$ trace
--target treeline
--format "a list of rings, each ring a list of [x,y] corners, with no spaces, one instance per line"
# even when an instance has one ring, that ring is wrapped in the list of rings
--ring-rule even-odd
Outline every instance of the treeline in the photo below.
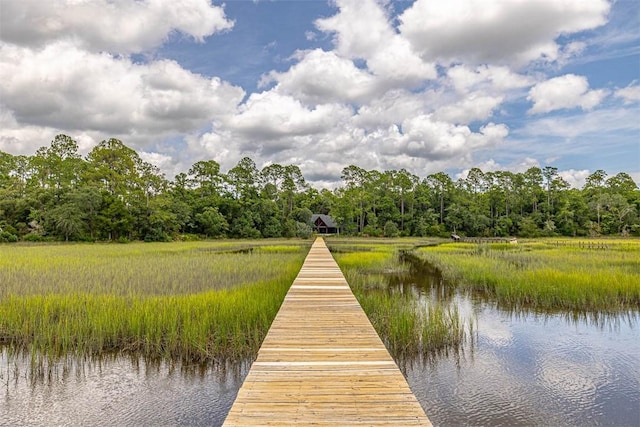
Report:
[[[0,151],[0,241],[77,240],[160,241],[204,237],[214,238],[305,237],[312,233],[311,215],[315,213],[331,215],[344,233],[377,236],[446,236],[451,232],[471,236],[534,236],[640,235],[640,191],[631,177],[624,172],[610,177],[602,169],[590,174],[583,189],[573,189],[559,175],[556,167],[532,168],[523,173],[485,172],[474,167],[465,179],[454,181],[445,173],[436,173],[422,179],[405,170],[381,172],[350,166],[343,170],[342,185],[334,191],[314,189],[308,184],[297,166],[272,164],[259,170],[254,161],[246,157],[224,174],[215,160],[197,162],[185,173],[178,174],[173,181],[167,180],[158,168],[142,160],[135,151],[116,139],[103,140],[84,158],[79,155],[77,143],[67,135],[57,135],[49,147],[42,147],[32,156],[14,156]]]

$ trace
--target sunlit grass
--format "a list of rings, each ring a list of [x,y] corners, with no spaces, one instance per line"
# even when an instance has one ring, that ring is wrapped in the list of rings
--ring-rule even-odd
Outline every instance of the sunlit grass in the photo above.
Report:
[[[269,263],[281,253],[286,260],[286,253],[294,254],[300,252],[300,244],[296,241],[281,247],[288,247],[287,251],[261,248],[246,254],[234,252],[253,247],[251,242],[221,242],[152,243],[112,244],[40,245],[9,246],[0,244],[0,298],[11,294],[18,295],[66,293],[114,294],[126,296],[190,294],[276,278],[281,272]],[[242,267],[248,259],[247,268]]]
[[[176,359],[191,362],[206,362],[230,358],[250,357],[256,353],[307,253],[309,243],[298,241],[281,241],[271,245],[274,249],[261,249],[241,254],[215,251],[238,246],[237,242],[197,242],[164,244],[0,246],[0,342],[8,345],[13,352],[59,357],[67,355],[94,356],[111,352],[125,352],[150,358]],[[243,242],[243,246],[253,246],[254,242]]]
[[[424,259],[440,268],[446,278],[465,288],[482,292],[506,306],[551,309],[620,311],[640,307],[640,241],[623,239],[591,240],[542,240],[522,241],[518,245],[449,243],[434,247],[421,248],[419,252]]]

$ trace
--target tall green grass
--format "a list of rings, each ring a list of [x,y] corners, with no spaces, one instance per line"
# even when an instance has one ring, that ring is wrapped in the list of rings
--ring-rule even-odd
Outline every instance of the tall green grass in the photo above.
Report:
[[[32,295],[82,293],[130,296],[171,295],[185,295],[278,278],[282,272],[271,261],[286,261],[304,252],[298,242],[265,245],[258,241],[248,241],[240,243],[232,241],[208,242],[101,244],[5,245],[0,245],[0,298],[10,295]]]
[[[157,244],[101,245],[0,246],[0,343],[7,345],[12,354],[24,353],[51,358],[69,356],[94,357],[109,353],[127,353],[153,359],[167,359],[201,363],[248,357],[255,355],[306,255],[309,245],[282,241],[262,251],[257,243],[254,251],[242,255],[224,252],[238,243],[209,242]]]
[[[501,244],[482,244],[450,243],[418,250],[421,257],[439,268],[447,279],[466,289],[481,292],[487,297],[495,299],[504,307],[550,310],[607,311],[616,312],[640,308],[640,240],[607,240],[606,245],[599,242],[579,242],[568,240],[549,240],[524,241],[517,245]]]
[[[350,240],[330,240],[329,245],[336,259],[360,304],[392,355],[397,360],[406,360],[421,355],[433,355],[441,351],[460,350],[467,335],[472,336],[473,325],[464,322],[455,307],[442,305],[435,301],[426,301],[410,293],[399,293],[388,287],[386,273],[398,273],[408,268],[399,261],[398,248],[412,247],[417,242],[406,240],[400,240],[392,242],[366,242]]]

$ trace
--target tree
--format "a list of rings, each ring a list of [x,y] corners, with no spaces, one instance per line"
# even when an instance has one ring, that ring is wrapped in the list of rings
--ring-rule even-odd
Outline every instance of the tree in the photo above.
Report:
[[[247,156],[224,175],[215,159],[195,162],[187,173],[178,173],[170,183],[157,167],[142,160],[136,151],[114,138],[102,141],[83,160],[78,153],[78,144],[68,135],[57,135],[49,146],[42,147],[32,156],[15,156],[0,151],[0,231],[22,238],[29,234],[64,240],[87,239],[127,239],[168,240],[182,233],[196,233],[214,237],[226,235],[233,237],[273,237],[306,235],[312,213],[331,214],[345,234],[390,235],[446,235],[453,230],[469,236],[486,236],[518,233],[524,236],[640,233],[640,190],[629,174],[622,172],[610,177],[603,169],[591,173],[582,189],[571,189],[555,167],[533,167],[522,173],[503,171],[484,172],[478,168],[471,168],[466,177],[455,182],[443,171],[421,179],[404,169],[380,172],[351,165],[342,170],[343,185],[335,190],[317,190],[308,186],[298,165],[271,164],[258,171],[254,161]]]
[[[296,236],[305,239],[307,239],[311,237],[313,233],[311,226],[306,223],[297,221],[299,222],[296,222]]]
[[[107,194],[103,197],[102,204],[97,216],[97,224],[102,233],[102,237],[106,237],[109,240],[117,240],[121,238],[129,238],[133,232],[132,225],[134,221],[134,216],[130,213],[122,199],[116,196]]]
[[[531,213],[538,213],[538,208],[539,196],[542,191],[543,177],[541,168],[536,167],[531,167],[523,174],[524,182],[525,194],[526,194],[525,198],[528,199],[531,206]]]
[[[247,157],[245,157],[226,174],[226,182],[233,197],[239,200],[252,200],[257,198],[258,194],[257,187],[256,187],[258,180],[258,170],[253,160]]]
[[[196,215],[196,220],[199,226],[205,235],[209,237],[222,237],[227,233],[229,226],[224,216],[220,213],[216,207],[208,207],[201,213]]]
[[[208,197],[218,195],[222,184],[223,178],[220,174],[220,166],[215,160],[209,160],[205,161],[200,161],[195,163],[188,172],[190,177],[188,182],[192,184],[198,191],[200,197]]]
[[[85,232],[86,226],[84,211],[84,207],[80,206],[72,200],[70,200],[53,208],[49,213],[49,215],[57,231],[64,236],[65,241],[69,241],[69,239],[76,239],[82,235]]]
[[[282,190],[282,184],[284,180],[285,174],[283,166],[279,164],[271,164],[264,167],[260,173],[264,188],[267,193],[266,195],[274,201],[278,199],[279,195]]]
[[[640,191],[638,191],[638,186],[630,175],[624,172],[621,172],[606,180],[606,186],[609,191],[615,193],[622,195],[629,203],[633,203],[640,207]]]
[[[399,233],[399,231],[396,223],[392,221],[387,221],[384,226],[384,235],[387,237],[397,237]]]
[[[364,189],[368,174],[366,170],[354,165],[350,165],[342,170],[341,178],[345,185],[344,196],[350,199],[352,204],[355,208],[354,213],[356,219],[357,229],[359,233],[364,229],[365,223],[365,208],[364,204],[365,200],[365,189]]]
[[[249,210],[245,210],[239,216],[235,218],[231,225],[230,230],[230,236],[238,238],[257,238],[261,237],[260,230],[256,229],[254,220],[253,215]]]
[[[55,188],[64,190],[69,188],[78,183],[85,164],[78,152],[78,146],[77,142],[67,135],[61,134],[54,138],[49,149],[45,151],[46,159],[51,171],[52,184]]]
[[[603,228],[605,229],[607,234],[627,234],[630,227],[635,221],[637,212],[635,206],[629,204],[621,194],[607,194],[604,204],[606,209],[603,218]]]
[[[485,180],[485,175],[481,169],[473,167],[468,173],[465,182],[467,187],[467,191],[471,192],[472,194],[477,195],[485,191],[486,187]]]
[[[450,226],[453,232],[456,233],[466,221],[466,209],[459,205],[453,202],[447,209],[447,215],[445,218],[445,223]]]
[[[14,178],[13,176],[16,166],[15,157],[8,153],[6,153],[0,150],[0,187],[7,188],[12,182]]]
[[[558,170],[556,167],[549,166],[545,166],[542,171],[546,188],[547,196],[546,211],[548,220],[552,217],[552,210],[553,208],[551,202],[552,198],[551,196],[554,189],[554,182],[557,176]]]
[[[292,165],[288,165],[284,167],[284,179],[282,183],[283,213],[283,218],[288,219],[293,211],[294,209],[294,198],[297,193],[305,189],[307,185],[303,176],[298,166]]]
[[[132,149],[123,144],[120,140],[112,138],[111,139],[102,141],[87,156],[90,166],[87,172],[87,179],[106,190],[111,195],[126,198],[133,190],[138,173],[136,167],[141,161],[137,153]]]
[[[597,190],[603,188],[606,180],[607,174],[605,171],[599,169],[594,172],[587,177],[585,181],[585,185],[583,189],[588,190]]]
[[[440,224],[444,223],[445,204],[445,200],[451,197],[453,187],[453,183],[450,177],[443,172],[437,172],[439,173],[429,175],[427,178],[428,185],[432,188],[434,194],[437,198],[437,205],[439,208],[439,220]]]
[[[400,205],[400,215],[401,221],[400,230],[404,232],[405,230],[405,204],[407,200],[411,200],[413,191],[418,182],[418,177],[410,173],[403,168],[399,172],[391,171],[391,181],[394,189],[399,193]]]

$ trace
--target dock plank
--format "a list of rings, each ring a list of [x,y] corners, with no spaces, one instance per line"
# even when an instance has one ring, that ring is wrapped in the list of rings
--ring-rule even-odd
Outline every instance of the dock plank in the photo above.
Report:
[[[297,277],[293,283],[273,323],[225,421],[224,426],[278,425],[414,425],[431,426],[430,421],[363,311],[322,238],[318,238],[314,243]]]

